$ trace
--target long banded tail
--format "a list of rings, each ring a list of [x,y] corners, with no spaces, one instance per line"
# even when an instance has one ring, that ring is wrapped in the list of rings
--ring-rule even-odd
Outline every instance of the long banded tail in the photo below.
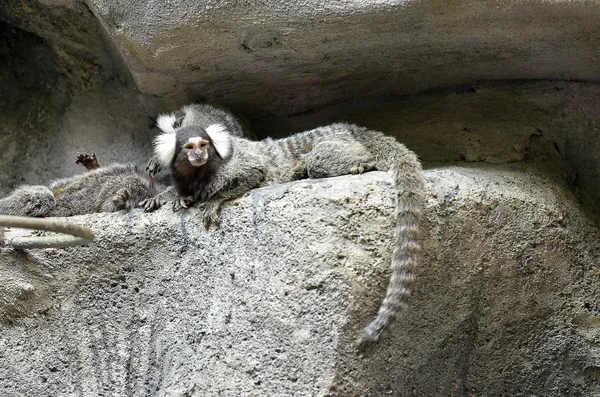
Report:
[[[413,272],[420,246],[419,241],[419,225],[424,205],[425,179],[421,165],[416,155],[395,139],[376,132],[371,132],[365,144],[372,150],[379,168],[392,170],[396,193],[396,217],[394,245],[391,262],[391,276],[385,297],[374,320],[365,328],[356,342],[360,350],[379,340],[381,334],[406,307],[405,299],[410,293],[408,285],[414,279]]]

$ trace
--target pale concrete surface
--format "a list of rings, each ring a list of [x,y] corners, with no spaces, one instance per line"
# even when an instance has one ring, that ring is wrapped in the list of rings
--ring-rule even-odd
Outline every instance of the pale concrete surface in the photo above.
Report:
[[[97,231],[97,240],[87,247],[17,253],[5,248],[0,255],[1,291],[0,314],[4,322],[0,338],[0,388],[4,395],[96,395],[161,396],[254,395],[293,396],[336,395],[404,395],[589,396],[599,393],[597,375],[600,367],[598,343],[599,233],[580,211],[571,194],[551,178],[529,167],[516,166],[444,167],[427,172],[429,194],[423,228],[423,247],[408,311],[372,351],[359,356],[351,343],[374,313],[385,291],[393,222],[393,195],[389,175],[380,172],[272,186],[255,190],[224,208],[222,228],[205,231],[195,209],[176,216],[167,207],[156,213],[102,214],[70,218]]]

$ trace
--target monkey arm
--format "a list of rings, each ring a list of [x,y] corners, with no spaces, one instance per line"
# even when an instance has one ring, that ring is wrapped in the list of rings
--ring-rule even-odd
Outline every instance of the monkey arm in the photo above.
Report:
[[[78,164],[82,164],[87,170],[91,170],[95,169],[100,168],[100,165],[94,152],[90,155],[91,154],[85,153],[79,153],[79,154],[75,156],[75,163]]]
[[[223,181],[218,191],[210,197],[207,201],[203,216],[204,225],[207,229],[212,222],[218,225],[220,221],[219,211],[221,206],[225,201],[241,197],[246,193],[252,189],[259,187],[261,183],[265,178],[266,174],[266,168],[259,163],[252,165],[247,165],[241,168],[233,167],[234,172],[229,174]]]
[[[152,175],[156,175],[158,173],[162,170],[160,163],[157,156],[153,156],[148,162],[146,168],[147,173]]]
[[[220,221],[220,217],[219,212],[222,205],[225,201],[241,197],[247,192],[254,188],[259,187],[265,176],[264,168],[259,166],[253,167],[248,166],[240,168],[234,166],[227,172],[221,174],[215,187],[215,191],[205,203],[203,211],[203,220],[204,226],[208,229],[211,224],[219,225]],[[186,208],[199,201],[197,197],[177,197],[173,202],[173,210],[176,211]]]

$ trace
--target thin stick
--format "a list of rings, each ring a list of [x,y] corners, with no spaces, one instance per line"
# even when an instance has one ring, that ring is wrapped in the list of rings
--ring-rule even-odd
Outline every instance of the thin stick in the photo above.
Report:
[[[0,227],[12,227],[50,231],[57,233],[68,234],[68,236],[62,235],[55,236],[29,237],[17,237],[10,239],[7,243],[16,249],[39,248],[61,248],[87,244],[94,239],[94,234],[92,230],[86,227],[63,221],[52,219],[23,217],[19,216],[10,216],[0,215]]]

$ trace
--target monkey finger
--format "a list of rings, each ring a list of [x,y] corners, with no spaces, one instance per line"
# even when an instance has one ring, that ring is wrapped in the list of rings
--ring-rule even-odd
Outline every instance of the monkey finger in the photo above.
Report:
[[[156,197],[153,198],[145,199],[139,203],[139,206],[144,208],[145,213],[146,212],[152,212],[161,207],[163,203],[161,203],[161,201],[156,199]]]
[[[161,171],[161,168],[157,161],[153,158],[149,160],[146,167],[146,171],[150,174],[155,175]]]
[[[213,224],[218,227],[220,223],[220,219],[219,216],[212,214],[207,214],[205,211],[203,218],[203,223],[206,229],[209,229],[212,224],[213,226]]]
[[[220,223],[220,217],[218,213],[220,205],[219,203],[214,203],[210,202],[206,204],[203,215],[204,226],[208,229],[212,223],[218,227]]]
[[[177,212],[181,210],[186,209],[188,208],[188,204],[186,203],[185,199],[180,197],[175,199],[172,204],[172,208],[174,212]]]

